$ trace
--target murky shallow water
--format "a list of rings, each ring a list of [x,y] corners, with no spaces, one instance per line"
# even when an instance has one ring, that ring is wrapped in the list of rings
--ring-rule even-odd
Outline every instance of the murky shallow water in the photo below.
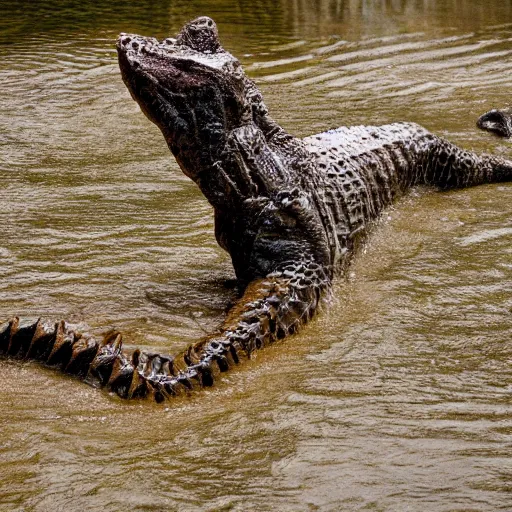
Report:
[[[163,407],[148,403],[127,403],[31,363],[0,360],[0,510],[293,510],[512,510],[512,232],[511,185],[503,184],[441,194],[420,190],[403,199],[381,222],[365,251],[357,257],[347,280],[338,284],[332,306],[300,334],[266,351],[211,390]],[[157,130],[144,118],[120,81],[112,43],[119,31],[135,31],[160,37],[176,32],[184,22],[202,13],[217,19],[225,46],[240,58],[249,74],[256,78],[274,115],[290,131],[303,136],[340,125],[413,120],[465,147],[512,157],[512,145],[475,130],[475,118],[490,107],[509,105],[512,86],[512,3],[501,0],[419,1],[214,2],[210,1],[104,2],[0,2],[1,150],[0,317],[45,315],[122,329],[128,343],[168,352],[177,350],[217,325],[235,292],[225,282],[233,277],[228,258],[214,243],[211,210],[193,184],[181,174]]]

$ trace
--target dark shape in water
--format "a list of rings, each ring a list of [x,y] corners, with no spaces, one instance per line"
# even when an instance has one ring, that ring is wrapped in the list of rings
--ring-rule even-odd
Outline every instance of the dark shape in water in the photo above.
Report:
[[[301,140],[289,134],[270,117],[257,86],[245,75],[238,60],[221,47],[214,21],[204,16],[187,24],[176,39],[159,40],[121,33],[117,46],[123,80],[145,114],[159,127],[184,173],[195,181],[215,210],[215,234],[220,245],[230,253],[243,294],[217,332],[203,339],[175,357],[134,351],[130,356],[122,352],[121,334],[110,332],[101,342],[63,321],[57,324],[36,320],[21,322],[16,318],[0,326],[0,353],[42,361],[117,393],[124,398],[151,396],[157,401],[213,385],[219,375],[249,356],[256,350],[295,332],[312,317],[329,291],[334,277],[345,270],[358,244],[384,209],[413,185],[426,184],[445,189],[512,180],[512,163],[500,158],[467,152],[411,123],[398,123],[379,127],[363,126],[336,129]]]
[[[512,136],[512,109],[493,109],[482,115],[477,121],[477,126],[482,129],[495,133],[497,135],[508,138]]]

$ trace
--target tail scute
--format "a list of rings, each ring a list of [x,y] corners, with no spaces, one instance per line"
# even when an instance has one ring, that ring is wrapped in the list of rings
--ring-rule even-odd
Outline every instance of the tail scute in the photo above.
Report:
[[[7,349],[7,354],[16,357],[24,357],[28,350],[40,319],[35,320],[31,319],[21,320],[17,317],[15,317],[12,322],[11,327],[9,343]]]
[[[11,329],[14,318],[0,325],[0,354],[4,354],[7,353],[8,345],[9,345]]]
[[[56,322],[43,321],[39,320],[37,324],[32,340],[25,355],[25,359],[33,359],[41,361],[47,361],[49,356],[53,349],[57,334],[59,324]]]
[[[111,332],[106,335],[90,365],[89,371],[91,379],[89,382],[96,383],[101,387],[106,386],[110,380],[117,359],[121,353],[122,343],[122,335],[117,332]]]
[[[89,371],[91,364],[95,358],[99,349],[99,344],[93,336],[88,334],[85,334],[75,339],[75,340],[71,348],[71,357],[65,367],[65,372],[74,375],[76,375],[82,379],[86,377]]]
[[[75,341],[75,332],[67,330],[65,321],[61,321],[58,325],[54,343],[51,351],[46,362],[49,366],[58,366],[64,369],[70,360],[72,355],[72,348]]]

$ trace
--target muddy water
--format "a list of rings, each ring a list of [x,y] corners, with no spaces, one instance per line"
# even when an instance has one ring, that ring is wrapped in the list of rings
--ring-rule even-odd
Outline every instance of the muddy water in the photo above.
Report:
[[[417,189],[386,214],[346,279],[338,283],[331,306],[299,335],[265,351],[212,390],[163,406],[146,403],[128,403],[31,363],[0,360],[0,511],[124,510],[274,510],[491,511],[512,509],[512,187],[505,184],[440,194]],[[302,136],[344,124],[413,120],[467,148],[512,157],[512,144],[475,130],[475,118],[490,107],[509,105],[512,86],[512,3],[503,0],[265,1],[12,2],[0,0],[0,182],[0,317],[40,315],[82,321],[94,327],[122,329],[128,344],[171,353],[217,326],[234,294],[229,260],[214,242],[211,210],[193,184],[180,173],[157,130],[144,118],[120,81],[112,42],[121,30],[166,37],[195,15],[208,14],[217,19],[225,47],[240,57],[249,75],[257,80],[274,115],[288,130]]]

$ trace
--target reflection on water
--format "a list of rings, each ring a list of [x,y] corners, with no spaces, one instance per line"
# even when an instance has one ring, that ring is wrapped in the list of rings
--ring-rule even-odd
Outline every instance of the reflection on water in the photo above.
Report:
[[[1,437],[0,442],[0,509],[5,510],[338,510],[509,510],[512,499],[512,347],[511,343],[512,273],[510,184],[439,194],[417,191],[388,212],[363,253],[356,258],[348,279],[338,285],[332,307],[299,335],[265,351],[214,389],[163,407],[145,403],[125,403],[31,363],[0,360]],[[164,37],[200,13],[217,19],[225,46],[238,56],[262,89],[275,118],[295,134],[306,135],[343,124],[414,120],[466,147],[511,157],[511,144],[475,130],[475,118],[490,107],[510,105],[511,76],[512,4],[501,0],[304,1],[300,0],[101,2],[0,1],[0,79],[3,87],[0,120],[0,177],[2,183],[0,249],[0,319],[14,315],[60,317],[123,330],[128,343],[172,353],[216,326],[234,295],[229,258],[215,245],[210,207],[173,162],[158,130],[143,117],[120,81],[112,42],[119,31],[132,31]]]

